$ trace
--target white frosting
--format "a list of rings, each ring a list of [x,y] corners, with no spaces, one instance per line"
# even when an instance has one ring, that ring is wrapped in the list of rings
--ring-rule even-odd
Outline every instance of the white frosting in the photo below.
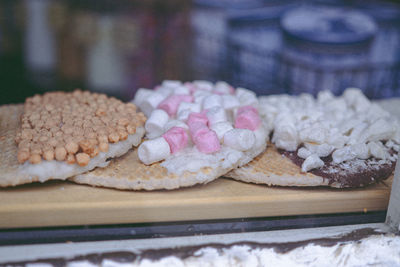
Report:
[[[138,152],[138,156],[141,161],[146,165],[162,160],[166,158],[170,155],[170,149],[169,145],[166,140],[162,137],[160,137],[153,139],[144,141],[139,147]]]
[[[233,129],[228,131],[224,134],[223,143],[231,148],[243,151],[249,150],[254,145],[255,141],[255,137],[254,133],[250,130],[246,129]]]
[[[169,115],[163,110],[160,109],[156,109],[152,111],[150,116],[147,120],[145,124],[146,136],[151,139],[152,138],[159,137],[164,131],[164,127],[166,123],[167,123],[169,119]]]
[[[316,100],[309,94],[303,94],[299,96],[279,95],[260,97],[259,111],[265,127],[274,131],[272,141],[277,147],[290,151],[296,151],[299,147],[306,146],[297,153],[300,158],[308,158],[312,153],[322,158],[332,153],[333,162],[337,164],[354,159],[366,159],[372,156],[378,159],[394,159],[398,156],[389,157],[388,149],[399,149],[400,139],[400,126],[396,119],[376,104],[370,102],[359,89],[348,88],[341,97],[334,97],[330,91],[319,92]],[[378,141],[389,141],[393,143],[389,146],[384,146]]]

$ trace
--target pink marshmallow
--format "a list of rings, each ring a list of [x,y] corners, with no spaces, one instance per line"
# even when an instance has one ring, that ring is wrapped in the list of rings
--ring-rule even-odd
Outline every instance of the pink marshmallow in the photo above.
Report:
[[[221,147],[220,144],[219,140],[215,132],[211,130],[207,130],[209,131],[199,133],[193,140],[197,149],[201,152],[206,154],[213,153],[219,151]]]
[[[187,121],[187,125],[188,125],[190,129],[192,123],[196,122],[200,122],[206,126],[207,126],[208,122],[208,119],[205,112],[197,113],[198,112],[194,112],[190,113]]]
[[[206,124],[204,124],[201,122],[193,122],[189,127],[189,129],[192,140],[196,139],[197,136],[209,131],[209,129]]]
[[[173,154],[181,150],[187,146],[188,142],[188,135],[185,129],[181,127],[172,127],[172,128],[162,135],[162,137],[166,140],[170,147],[171,153]]]
[[[249,112],[249,111],[253,112],[258,115],[259,114],[257,109],[252,106],[242,106],[244,107],[240,107],[237,112],[237,115],[239,115],[244,112]]]
[[[253,107],[249,106],[245,106],[238,109],[237,114],[235,121],[235,128],[244,129],[248,129],[253,131],[257,129],[261,123],[261,119],[260,118],[257,110]]]
[[[168,116],[173,116],[176,114],[178,107],[181,102],[193,102],[193,96],[189,95],[173,95],[168,97],[159,104],[158,107],[159,109],[163,109],[165,111],[170,115]]]
[[[195,91],[199,90],[198,89],[194,84],[189,82],[185,82],[184,85],[186,87],[189,89],[191,96]]]

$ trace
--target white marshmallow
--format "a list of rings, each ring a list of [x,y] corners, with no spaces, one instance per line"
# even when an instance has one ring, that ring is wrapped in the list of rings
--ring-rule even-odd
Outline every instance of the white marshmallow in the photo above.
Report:
[[[224,144],[232,148],[237,150],[244,151],[251,149],[255,143],[255,136],[253,132],[253,131],[246,129],[233,129],[229,131],[228,131],[224,134],[223,141]]]
[[[189,95],[190,93],[189,87],[188,89],[186,86],[177,86],[179,87],[175,87],[173,90],[173,93],[179,95]]]
[[[153,90],[144,88],[139,88],[141,89],[138,89],[132,102],[137,106],[139,107],[142,102],[149,96],[154,92]]]
[[[204,98],[202,103],[203,109],[210,109],[214,107],[222,107],[222,97],[219,95],[212,94],[212,95],[207,96]]]
[[[381,142],[371,142],[367,144],[370,153],[374,158],[381,159],[386,159],[388,155],[387,150],[383,145]]]
[[[287,125],[283,125],[277,128],[275,128],[273,137],[272,141],[275,143],[278,148],[280,148],[284,149],[288,151],[294,151],[296,150],[299,143],[298,136],[298,134],[294,126],[293,126],[289,124]]]
[[[345,147],[335,150],[332,154],[332,158],[334,163],[338,164],[342,162],[354,159],[357,156],[355,152],[352,148],[351,146],[345,146]]]
[[[222,81],[219,81],[215,84],[214,91],[215,92],[228,95],[229,93],[230,95],[231,90],[231,86],[227,83]]]
[[[361,91],[360,89],[356,88],[347,88],[343,94],[344,100],[346,101],[347,105],[355,109],[356,112],[360,112],[364,111],[368,109],[371,103]]]
[[[302,165],[302,172],[306,172],[310,170],[324,166],[324,162],[315,154],[311,154],[313,155],[308,156],[305,160]]]
[[[175,88],[182,85],[182,82],[177,80],[164,80],[161,85],[164,87]]]
[[[166,98],[172,94],[173,94],[173,89],[168,87],[160,87],[155,91],[158,93],[164,96],[164,98]]]
[[[208,110],[206,115],[208,119],[209,123],[211,126],[217,123],[227,121],[227,116],[225,111],[224,108],[216,106]]]
[[[344,147],[344,146],[347,142],[348,141],[348,137],[346,136],[341,135],[341,134],[336,133],[334,134],[330,134],[330,135],[327,140],[327,143],[335,147],[336,149]]]
[[[334,98],[334,96],[331,91],[325,90],[324,91],[320,91],[317,96],[317,102],[321,104],[326,103]]]
[[[199,89],[203,90],[210,91],[212,90],[214,86],[212,82],[207,81],[203,80],[197,80],[193,81],[193,84],[199,88]]]
[[[351,146],[353,150],[356,155],[357,158],[362,159],[368,159],[370,156],[370,152],[368,147],[367,144],[363,143],[359,143]]]
[[[304,147],[302,147],[298,150],[297,155],[301,158],[306,159],[308,157],[312,154],[309,150]]]
[[[393,122],[394,120],[392,116],[392,119],[390,113],[386,111],[377,104],[376,103],[372,103],[368,108],[366,112],[364,112],[360,113],[360,117],[361,115],[367,122],[372,123],[379,119],[388,119],[392,121]]]
[[[257,107],[258,105],[258,100],[255,93],[254,92],[247,89],[241,88],[237,88],[235,95],[238,98],[241,105],[241,106],[245,106],[249,105]]]
[[[390,140],[386,142],[385,145],[386,147],[391,148],[396,144],[391,140]]]
[[[326,143],[327,140],[329,135],[329,131],[326,129],[314,124],[314,126],[310,128],[306,128],[302,130],[299,131],[299,138],[301,142],[307,142],[321,144]]]
[[[202,104],[205,97],[212,95],[212,93],[204,90],[198,90],[193,93],[194,101],[196,103]]]
[[[195,113],[201,112],[201,105],[198,103],[181,102],[178,107],[177,113],[181,112],[182,111],[187,109],[191,112],[197,112]]]
[[[253,91],[240,87],[236,90],[235,94],[239,99],[244,96],[249,97],[256,97],[256,95]]]
[[[165,124],[168,122],[169,118],[168,114],[163,110],[159,109],[155,109],[147,120],[145,124],[145,126],[147,137],[151,139],[159,136],[163,133]]]
[[[240,105],[240,103],[237,97],[233,95],[222,95],[222,97],[223,107],[226,109],[232,110],[230,109],[238,108]]]
[[[393,136],[396,130],[390,123],[383,119],[378,119],[378,120],[373,123],[373,124],[369,126],[368,131],[368,135],[367,140],[370,141],[388,140],[389,139]]]
[[[160,161],[166,158],[170,155],[170,149],[169,145],[166,140],[162,137],[158,137],[158,138],[150,140],[145,141],[139,146],[138,151],[138,156],[141,161],[145,164],[148,165],[152,163]]]
[[[368,126],[368,124],[363,122],[356,125],[353,128],[347,142],[347,144],[352,145],[359,143],[363,143],[367,140],[365,139],[363,134],[367,128]]]
[[[156,92],[152,92],[151,94],[147,96],[147,97],[139,106],[140,110],[147,116],[145,117],[149,117],[152,111],[157,108],[157,106],[166,98],[161,94]]]
[[[187,124],[179,120],[171,120],[167,122],[164,127],[164,132],[166,132],[170,129],[174,127],[180,127],[185,129],[188,130],[189,128]]]
[[[189,109],[185,109],[183,110],[182,110],[178,112],[177,111],[177,115],[176,117],[178,120],[185,121],[187,120],[190,114],[191,113],[193,112]]]
[[[260,126],[254,131],[252,132],[255,134],[256,140],[255,146],[258,147],[265,145],[266,142],[269,141],[269,132],[263,127],[265,126]]]
[[[304,145],[311,154],[315,154],[319,157],[326,157],[331,154],[334,149],[334,147],[330,145],[325,143],[320,145],[317,145],[308,143],[304,143]]]
[[[211,125],[210,129],[214,131],[217,135],[219,140],[221,140],[224,136],[224,134],[230,130],[234,129],[233,128],[232,124],[227,121],[222,121],[224,122],[213,123],[215,124]]]

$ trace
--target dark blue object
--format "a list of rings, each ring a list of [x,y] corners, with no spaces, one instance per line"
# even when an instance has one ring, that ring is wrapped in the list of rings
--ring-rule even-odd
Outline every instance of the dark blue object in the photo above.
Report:
[[[281,27],[283,32],[288,40],[307,43],[311,45],[347,46],[356,45],[354,46],[368,44],[373,38],[377,31],[377,27],[374,21],[367,15],[351,9],[332,7],[304,7],[288,11],[283,17],[281,21]]]

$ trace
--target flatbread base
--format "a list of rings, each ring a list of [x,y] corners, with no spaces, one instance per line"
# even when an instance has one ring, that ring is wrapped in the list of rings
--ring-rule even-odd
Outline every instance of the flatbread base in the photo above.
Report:
[[[59,179],[63,180],[74,175],[88,171],[98,166],[103,167],[108,166],[107,158],[112,157],[117,157],[127,152],[133,145],[137,146],[140,142],[144,134],[144,127],[138,127],[136,133],[129,136],[127,140],[122,141],[115,144],[110,144],[108,153],[100,152],[98,156],[92,158],[88,165],[82,167],[76,164],[71,164],[54,160],[52,161],[43,161],[39,164],[31,164],[27,162],[20,164],[17,159],[17,146],[14,140],[20,124],[20,118],[23,112],[24,106],[20,104],[18,105],[10,105],[0,106],[0,187],[14,186],[34,182],[44,182],[48,180]]]
[[[92,171],[70,178],[71,181],[82,184],[128,190],[153,190],[168,189],[168,190],[192,186],[198,184],[204,184],[212,181],[225,174],[231,170],[238,167],[239,163],[243,165],[247,163],[257,155],[264,151],[265,146],[258,148],[247,155],[249,159],[247,162],[239,161],[236,165],[232,165],[226,168],[219,167],[215,168],[208,167],[204,167],[195,172],[186,171],[179,175],[170,172],[158,162],[150,165],[146,165],[141,162],[138,157],[136,148],[119,158],[112,159],[109,165],[105,168],[98,168]],[[186,164],[191,158],[187,158],[182,164]]]
[[[271,186],[294,186],[298,187],[321,186],[327,186],[337,188],[344,188],[343,184],[337,182],[329,183],[329,179],[313,174],[309,172],[305,173],[301,172],[301,168],[290,160],[290,159],[280,154],[274,145],[269,144],[265,152],[261,154],[248,164],[240,168],[238,168],[224,175],[226,177],[235,179],[241,181],[260,184],[265,184]]]
[[[277,150],[274,145],[268,144],[267,149],[261,154],[255,158],[251,162],[224,175],[226,177],[235,179],[241,181],[260,184],[284,186],[328,186],[328,180],[310,173],[302,173],[300,168],[289,159],[281,155]]]

